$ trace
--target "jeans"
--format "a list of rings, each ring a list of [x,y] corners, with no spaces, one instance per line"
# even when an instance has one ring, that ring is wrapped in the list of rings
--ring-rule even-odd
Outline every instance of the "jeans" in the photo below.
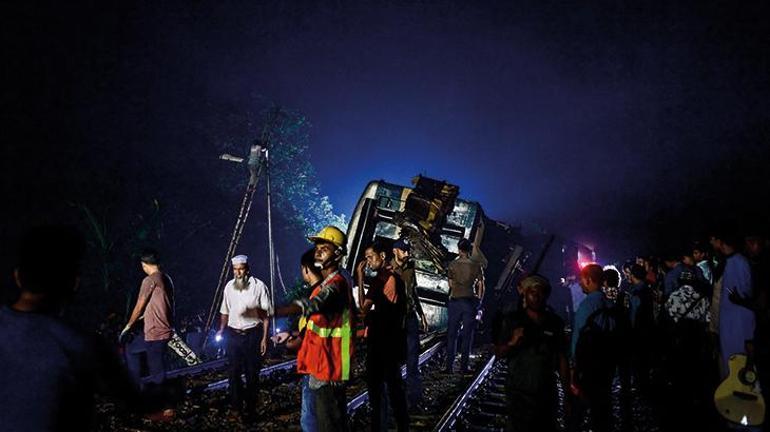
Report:
[[[316,419],[314,395],[309,386],[309,375],[304,375],[302,378],[302,390],[301,413],[301,417],[300,421],[302,432],[316,432],[318,428]]]
[[[469,298],[454,298],[449,300],[448,307],[447,363],[446,368],[451,372],[457,350],[457,339],[460,323],[462,323],[461,345],[460,349],[461,359],[461,369],[464,370],[468,368],[470,350],[472,345],[472,340],[476,322],[477,306],[477,302],[476,298],[467,297]]]
[[[240,411],[244,411],[243,405],[245,402],[245,412],[254,413],[256,409],[256,397],[258,393],[259,373],[261,366],[261,355],[259,351],[258,337],[262,329],[258,326],[248,330],[243,334],[239,334],[228,327],[227,344],[228,378],[231,407]],[[246,380],[244,389],[241,375],[245,375]]]
[[[127,367],[131,375],[135,381],[140,387],[144,387],[142,380],[142,357],[146,358],[148,377],[147,381],[156,384],[161,384],[165,380],[166,366],[164,352],[168,340],[154,341],[146,341],[143,334],[138,334],[126,347],[126,359]]]
[[[319,432],[345,432],[349,431],[348,424],[347,407],[345,391],[345,387],[343,383],[330,382],[318,388],[311,388],[315,406],[316,419]]]
[[[406,364],[407,368],[407,374],[406,381],[408,402],[410,406],[414,406],[421,400],[422,392],[421,381],[419,367],[420,344],[419,335],[419,320],[416,314],[412,314],[406,320],[407,348]]]

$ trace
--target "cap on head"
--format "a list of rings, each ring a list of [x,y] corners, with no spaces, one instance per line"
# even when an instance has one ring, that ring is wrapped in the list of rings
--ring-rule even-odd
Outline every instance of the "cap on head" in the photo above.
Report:
[[[393,245],[393,249],[397,249],[401,250],[405,252],[410,252],[411,248],[411,247],[409,243],[406,238],[401,238],[396,241]]]
[[[344,249],[346,245],[347,241],[346,235],[339,228],[332,226],[326,226],[314,236],[309,236],[308,239],[312,242],[316,243],[321,242],[325,242],[330,243],[337,247],[337,248]]]
[[[244,255],[236,255],[238,256],[234,256],[231,260],[232,265],[237,265],[248,264],[248,256]]]
[[[548,297],[550,294],[552,289],[549,281],[545,277],[538,275],[531,275],[524,278],[520,283],[522,291],[535,288],[543,288],[545,297]]]

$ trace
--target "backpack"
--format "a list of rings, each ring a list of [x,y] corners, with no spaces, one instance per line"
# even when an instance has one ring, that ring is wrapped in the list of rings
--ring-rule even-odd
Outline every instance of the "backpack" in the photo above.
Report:
[[[617,307],[603,307],[590,314],[584,326],[580,331],[575,352],[575,361],[576,369],[580,372],[605,372],[614,371],[614,367],[618,364],[620,343],[623,341],[619,334],[619,324],[622,320],[619,314],[622,309]],[[603,318],[604,327],[598,323],[600,317]]]

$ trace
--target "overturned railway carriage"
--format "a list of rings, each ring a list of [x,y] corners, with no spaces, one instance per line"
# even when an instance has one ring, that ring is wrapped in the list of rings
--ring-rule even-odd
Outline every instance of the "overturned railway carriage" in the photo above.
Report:
[[[480,261],[485,268],[486,290],[484,305],[494,304],[508,291],[517,271],[528,255],[520,245],[518,230],[486,217],[479,203],[458,198],[459,188],[447,183],[419,176],[413,180],[413,188],[380,181],[372,181],[366,187],[355,209],[348,227],[348,254],[343,266],[353,275],[356,263],[360,261],[368,244],[375,240],[391,242],[401,237],[409,238],[412,248],[412,257],[414,261],[418,293],[432,329],[446,328],[447,318],[446,306],[449,289],[445,268],[457,255],[457,243],[465,237],[474,245],[474,258]]]

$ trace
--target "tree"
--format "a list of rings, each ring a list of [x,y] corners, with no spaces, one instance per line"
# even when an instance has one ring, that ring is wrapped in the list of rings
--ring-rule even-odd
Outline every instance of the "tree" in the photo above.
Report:
[[[277,112],[277,119],[269,130],[270,160],[270,170],[274,206],[291,225],[307,234],[312,233],[327,225],[333,225],[345,230],[347,226],[346,215],[336,213],[327,195],[322,194],[319,180],[310,159],[309,147],[311,123],[305,115],[298,111],[272,105],[262,109],[255,116],[249,112],[239,115],[226,115],[219,122],[220,132],[211,137],[219,140],[219,150],[225,153],[243,154],[255,138],[259,137],[262,126],[270,122],[271,117]],[[247,180],[245,176],[239,181],[244,190]],[[263,180],[259,187],[266,187]],[[232,188],[231,182],[225,187]]]

